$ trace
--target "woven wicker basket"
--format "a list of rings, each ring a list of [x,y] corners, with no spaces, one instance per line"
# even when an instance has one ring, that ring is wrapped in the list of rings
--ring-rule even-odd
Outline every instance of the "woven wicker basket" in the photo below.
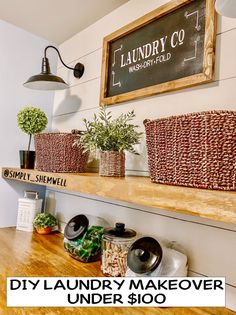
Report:
[[[110,151],[103,151],[105,152],[100,152],[100,160],[99,171],[99,175],[104,176],[109,176],[124,177],[125,175],[125,154],[124,152]]]
[[[86,167],[88,159],[88,153],[83,153],[83,147],[73,146],[74,140],[81,136],[77,133],[41,133],[34,136],[35,143],[36,157],[36,169],[41,171],[56,172],[85,172]]]
[[[225,190],[236,190],[236,111],[209,111],[165,118],[154,120],[145,120],[144,124],[146,131],[146,136],[150,176],[152,182],[201,188]]]

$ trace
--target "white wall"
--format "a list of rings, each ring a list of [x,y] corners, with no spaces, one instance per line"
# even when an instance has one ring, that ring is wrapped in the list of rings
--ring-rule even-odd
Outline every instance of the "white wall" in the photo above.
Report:
[[[50,208],[55,208],[62,222],[67,222],[69,218],[78,213],[85,213],[102,216],[111,222],[122,221],[128,226],[137,230],[140,234],[153,236],[159,239],[176,240],[184,247],[189,257],[190,272],[194,275],[217,276],[226,276],[227,288],[227,307],[236,309],[236,226],[191,216],[164,211],[160,209],[151,209],[99,198],[66,192],[59,192],[50,189],[48,192]],[[63,67],[58,67],[58,73],[70,81],[71,87],[69,91],[60,91],[55,93],[53,116],[53,128],[63,131],[69,131],[75,128],[83,128],[82,117],[91,118],[93,114],[99,107],[99,98],[102,46],[103,37],[168,1],[152,0],[132,0],[62,44],[60,50],[66,62],[73,66],[77,61],[84,63],[85,67],[85,75],[79,80],[73,78],[73,74]],[[191,88],[116,105],[109,108],[115,115],[134,109],[137,115],[136,120],[143,130],[142,121],[146,118],[154,118],[197,111],[216,109],[227,109],[236,110],[236,61],[235,57],[236,47],[236,19],[220,18],[218,22],[216,64],[216,80],[212,83]],[[140,157],[127,156],[127,173],[143,175],[148,175],[147,163],[144,140],[139,149],[141,153]]]
[[[0,125],[0,143],[1,147],[0,160],[0,166],[10,166],[14,167],[19,166],[19,155],[18,151],[21,149],[27,149],[28,140],[28,136],[20,131],[17,126],[16,115],[20,109],[28,105],[36,106],[42,108],[47,114],[49,118],[49,126],[51,126],[51,118],[53,99],[53,92],[47,92],[45,93],[24,88],[22,84],[32,75],[40,72],[41,68],[41,59],[43,55],[43,49],[49,42],[3,21],[0,21],[0,37],[1,41],[0,58],[0,102],[1,106]],[[24,189],[36,189],[43,195],[45,189],[28,185],[20,185],[16,183],[10,183],[0,178],[0,227],[12,226],[16,225],[17,203],[18,196],[22,196]],[[51,67],[56,68],[56,55]]]

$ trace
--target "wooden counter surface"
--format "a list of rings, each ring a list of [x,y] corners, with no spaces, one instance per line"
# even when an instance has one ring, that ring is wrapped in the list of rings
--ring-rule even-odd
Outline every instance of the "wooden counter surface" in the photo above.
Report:
[[[113,199],[135,204],[188,214],[219,221],[227,222],[236,224],[236,191],[222,191],[192,188],[151,183],[150,178],[134,176],[126,176],[125,178],[105,177],[100,176],[94,173],[85,173],[77,174],[40,172],[42,171],[11,168],[2,168],[2,178],[9,180],[14,180],[52,187],[57,189],[61,189]]]
[[[18,231],[14,228],[2,228],[0,231],[0,239],[1,243],[0,250],[0,315],[56,315],[60,314],[101,315],[158,315],[236,315],[236,313],[226,309],[220,308],[6,308],[6,277],[9,276],[67,276],[76,276],[80,277],[87,276],[102,276],[99,262],[83,264],[72,258],[65,252],[63,245],[63,239],[62,234],[58,233],[47,235],[40,235],[33,233]]]

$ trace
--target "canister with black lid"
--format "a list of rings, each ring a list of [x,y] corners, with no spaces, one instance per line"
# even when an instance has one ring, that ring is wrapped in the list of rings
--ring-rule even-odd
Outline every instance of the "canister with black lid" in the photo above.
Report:
[[[130,229],[126,229],[124,223],[116,223],[115,228],[108,228],[104,230],[102,245],[102,264],[101,269],[104,275],[108,276],[121,277],[125,276],[126,271],[127,267],[127,257],[128,251],[135,238],[136,234],[134,230]]]
[[[89,262],[99,260],[101,256],[102,237],[103,233],[104,227],[109,225],[104,219],[87,215],[80,214],[72,218],[67,224],[64,231],[64,247],[71,256],[76,259],[83,262]]]
[[[159,266],[162,260],[163,252],[162,248],[158,241],[151,237],[142,237],[134,242],[129,249],[127,257],[127,263],[130,270],[134,272],[138,276],[149,275],[156,270]]]

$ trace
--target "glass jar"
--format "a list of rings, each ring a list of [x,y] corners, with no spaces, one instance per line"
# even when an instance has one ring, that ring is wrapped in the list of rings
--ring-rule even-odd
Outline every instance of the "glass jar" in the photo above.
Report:
[[[107,226],[107,222],[103,218],[81,215],[77,215],[70,220],[67,224],[64,231],[64,247],[71,257],[83,262],[89,262],[99,260],[101,257],[102,237],[103,235],[104,227]]]
[[[151,237],[142,237],[134,242],[129,249],[127,257],[128,271],[131,270],[135,275],[130,275],[129,271],[126,275],[129,276],[138,276],[149,275],[153,272],[158,269],[162,261],[163,251],[161,246],[157,240]]]
[[[125,229],[125,224],[121,223],[116,223],[115,228],[109,228],[105,229],[102,242],[102,264],[101,269],[104,275],[109,276],[117,277],[121,277],[125,276],[127,267],[127,257],[128,251],[134,240],[136,235],[136,231],[129,229]]]

